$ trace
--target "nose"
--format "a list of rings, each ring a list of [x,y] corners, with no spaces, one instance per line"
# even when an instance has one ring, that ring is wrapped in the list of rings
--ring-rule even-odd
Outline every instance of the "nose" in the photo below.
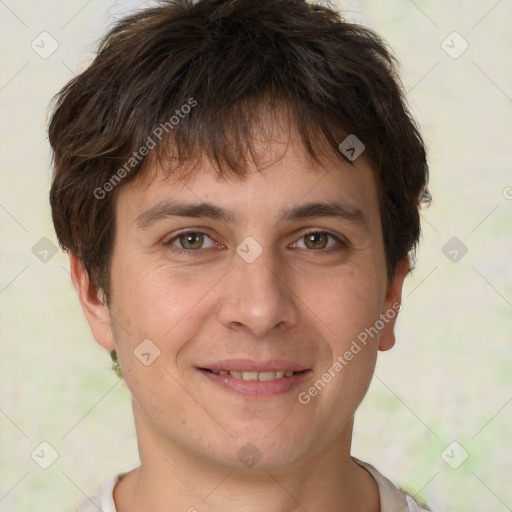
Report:
[[[219,311],[219,321],[228,329],[249,333],[256,337],[263,337],[268,334],[274,329],[287,329],[297,324],[299,317],[296,299],[291,287],[291,283],[286,282],[284,269],[280,263],[267,249],[256,260],[249,263],[236,255],[232,270],[227,275],[224,284],[224,294]]]

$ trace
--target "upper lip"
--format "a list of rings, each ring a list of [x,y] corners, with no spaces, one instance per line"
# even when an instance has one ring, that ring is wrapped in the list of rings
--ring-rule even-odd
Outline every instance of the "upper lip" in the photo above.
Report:
[[[257,361],[250,359],[227,359],[225,360],[220,360],[202,365],[199,368],[218,371],[222,370],[233,371],[250,371],[257,372],[276,371],[281,370],[298,372],[310,369],[309,368],[291,360],[276,359],[263,361]]]

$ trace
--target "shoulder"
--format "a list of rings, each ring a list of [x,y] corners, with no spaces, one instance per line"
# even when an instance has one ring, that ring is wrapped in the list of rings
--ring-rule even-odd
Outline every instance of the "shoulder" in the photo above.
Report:
[[[75,512],[117,512],[116,509],[113,497],[113,491],[115,486],[125,473],[120,473],[115,475],[105,482],[98,495],[84,499]]]
[[[396,510],[401,510],[411,512],[432,512],[427,506],[419,503],[415,498],[403,490],[394,485],[392,482],[379,472],[376,468],[369,464],[352,457],[354,461],[368,471],[377,483],[381,502],[381,512],[393,512]]]

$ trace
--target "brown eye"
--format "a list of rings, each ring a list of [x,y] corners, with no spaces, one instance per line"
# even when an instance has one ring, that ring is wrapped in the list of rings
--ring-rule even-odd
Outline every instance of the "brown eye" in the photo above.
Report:
[[[349,245],[344,239],[324,231],[311,231],[303,235],[293,246],[294,248],[307,249],[321,253],[328,253],[330,249],[334,250],[347,248]]]
[[[174,252],[180,254],[196,255],[199,256],[204,255],[207,250],[217,247],[219,249],[223,248],[217,244],[210,236],[203,232],[199,231],[188,230],[177,234],[165,243],[166,246],[170,248]]]
[[[328,239],[329,235],[326,233],[316,232],[318,233],[312,233],[308,234],[303,237],[306,247],[310,249],[325,249],[328,243]]]
[[[178,238],[180,244],[182,248],[189,250],[193,250],[201,248],[204,242],[204,236],[202,233],[191,232],[180,235]]]

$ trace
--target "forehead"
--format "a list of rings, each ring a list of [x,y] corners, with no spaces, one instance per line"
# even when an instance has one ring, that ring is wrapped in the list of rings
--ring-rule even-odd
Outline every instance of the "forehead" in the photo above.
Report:
[[[152,213],[158,215],[158,208],[166,208],[165,204],[171,202],[217,205],[220,221],[237,223],[249,223],[269,215],[275,218],[308,203],[341,203],[347,212],[360,212],[367,225],[380,224],[377,190],[372,167],[363,154],[352,163],[327,151],[320,154],[318,161],[312,159],[295,131],[275,124],[266,128],[266,133],[255,133],[254,147],[257,151],[257,160],[249,164],[245,176],[222,175],[216,165],[204,157],[174,170],[172,164],[148,162],[145,170],[132,181],[121,188],[116,199],[116,216],[118,221],[127,221],[139,226],[147,220],[146,212],[153,209]]]

